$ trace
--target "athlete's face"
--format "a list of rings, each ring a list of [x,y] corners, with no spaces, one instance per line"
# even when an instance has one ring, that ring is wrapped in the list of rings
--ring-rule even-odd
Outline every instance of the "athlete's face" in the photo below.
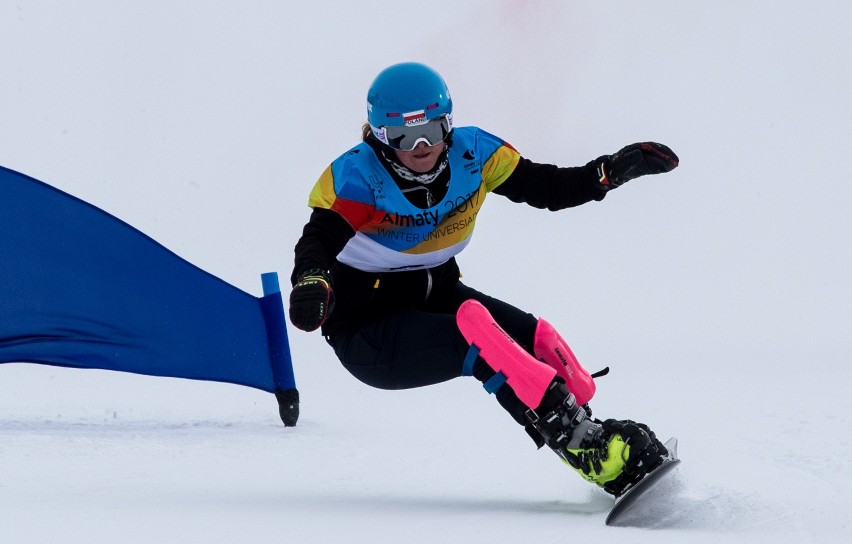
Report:
[[[432,146],[427,145],[425,141],[420,141],[413,150],[409,151],[397,150],[393,150],[400,163],[416,173],[425,173],[432,169],[436,164],[445,146],[444,141]]]

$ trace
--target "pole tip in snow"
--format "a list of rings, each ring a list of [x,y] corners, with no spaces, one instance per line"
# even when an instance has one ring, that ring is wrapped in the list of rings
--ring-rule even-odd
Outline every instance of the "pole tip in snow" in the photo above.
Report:
[[[293,388],[288,390],[279,389],[274,392],[279,405],[279,412],[281,419],[285,426],[292,427],[296,425],[299,417],[299,394],[297,389]]]

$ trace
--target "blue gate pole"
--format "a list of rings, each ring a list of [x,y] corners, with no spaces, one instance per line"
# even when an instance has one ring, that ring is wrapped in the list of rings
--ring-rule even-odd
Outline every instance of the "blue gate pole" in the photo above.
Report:
[[[279,414],[285,426],[295,426],[299,416],[299,395],[296,386],[283,309],[283,303],[277,272],[269,272],[261,275],[264,296],[260,301],[266,324],[275,395],[279,406]]]

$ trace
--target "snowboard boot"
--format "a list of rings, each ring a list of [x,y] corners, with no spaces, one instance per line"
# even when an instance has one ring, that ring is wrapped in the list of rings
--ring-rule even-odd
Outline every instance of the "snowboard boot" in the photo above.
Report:
[[[528,424],[527,432],[541,436],[540,445],[545,444],[586,480],[595,484],[616,497],[621,495],[661,462],[667,451],[647,426],[627,420],[608,420],[604,422],[593,420],[587,406],[578,406],[574,396],[558,378],[549,387],[539,407],[526,413]]]

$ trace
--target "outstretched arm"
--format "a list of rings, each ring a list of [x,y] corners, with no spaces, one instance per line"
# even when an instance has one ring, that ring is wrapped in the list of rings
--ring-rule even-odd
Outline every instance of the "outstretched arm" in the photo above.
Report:
[[[630,180],[640,176],[667,172],[678,166],[679,158],[669,147],[657,143],[646,142],[629,145],[611,155],[604,155],[580,167],[561,168],[554,165],[535,163],[522,157],[515,170],[494,192],[503,195],[515,202],[523,202],[537,208],[545,208],[554,211],[583,204],[592,200],[601,201],[607,192],[620,186]]]

